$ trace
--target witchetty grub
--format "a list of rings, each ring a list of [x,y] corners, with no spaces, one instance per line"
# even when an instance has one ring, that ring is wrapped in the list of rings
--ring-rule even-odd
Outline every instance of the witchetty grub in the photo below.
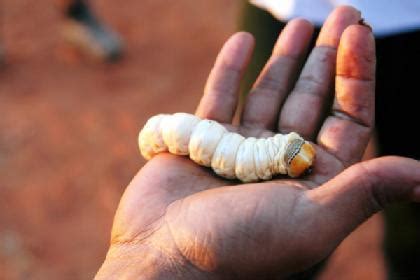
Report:
[[[315,150],[313,146],[302,138],[296,133],[292,132],[288,134],[277,134],[268,138],[259,139],[252,137],[245,138],[237,133],[229,132],[224,126],[213,120],[201,119],[196,116],[185,113],[176,113],[171,115],[167,114],[159,114],[149,119],[139,134],[139,146],[142,155],[148,160],[158,153],[167,152],[177,155],[189,155],[190,159],[200,165],[212,168],[216,174],[228,179],[238,179],[244,182],[253,182],[261,180],[269,180],[277,174],[286,174],[291,177],[297,177],[303,174],[313,163],[315,155]]]

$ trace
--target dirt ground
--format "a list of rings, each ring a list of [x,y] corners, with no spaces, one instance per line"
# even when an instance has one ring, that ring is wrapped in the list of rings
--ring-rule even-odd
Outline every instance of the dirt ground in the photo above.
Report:
[[[152,0],[92,1],[98,14],[120,33],[125,43],[125,57],[116,64],[106,64],[90,59],[65,42],[62,35],[63,18],[54,0],[0,0],[1,23],[0,40],[6,51],[6,65],[0,68],[0,279],[91,279],[103,260],[107,249],[112,218],[124,188],[144,162],[139,155],[136,143],[138,130],[149,116],[161,112],[192,111],[199,100],[206,77],[221,44],[235,29],[241,1],[197,1],[193,0],[173,1]],[[378,216],[345,241],[321,278],[328,279],[370,279],[383,279],[383,264],[379,250],[382,237],[382,221]]]

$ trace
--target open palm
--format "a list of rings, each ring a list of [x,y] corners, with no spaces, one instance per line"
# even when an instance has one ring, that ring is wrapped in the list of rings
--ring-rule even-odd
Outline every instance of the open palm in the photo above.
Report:
[[[381,180],[390,184],[408,176],[409,171],[419,167],[418,162],[399,158],[385,158],[353,165],[360,160],[371,134],[374,115],[375,61],[374,40],[369,28],[358,24],[361,19],[358,11],[349,7],[340,7],[333,12],[323,26],[315,47],[305,61],[313,30],[312,24],[300,19],[291,21],[282,32],[270,58],[244,104],[239,126],[232,125],[233,117],[238,105],[238,87],[253,48],[253,39],[248,33],[237,33],[227,41],[220,53],[206,85],[205,92],[196,113],[199,117],[216,120],[225,124],[228,129],[246,136],[267,137],[277,133],[295,131],[315,144],[317,154],[312,173],[299,180],[277,178],[269,182],[242,184],[217,177],[211,170],[197,165],[187,158],[168,154],[160,154],[148,162],[130,184],[122,199],[114,221],[110,251],[103,267],[97,276],[105,275],[104,267],[115,259],[120,266],[133,268],[124,275],[154,279],[201,278],[229,279],[234,278],[282,277],[306,270],[322,260],[359,224],[392,199],[376,191]],[[409,197],[415,184],[419,184],[420,177],[404,180],[405,186],[398,189],[398,199]]]

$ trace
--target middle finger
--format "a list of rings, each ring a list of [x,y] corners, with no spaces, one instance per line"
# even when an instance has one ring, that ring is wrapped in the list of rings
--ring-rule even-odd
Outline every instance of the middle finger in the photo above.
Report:
[[[281,105],[288,93],[292,88],[298,73],[302,60],[305,55],[310,43],[313,31],[313,26],[308,21],[301,19],[296,19],[289,22],[283,30],[280,35],[273,50],[272,55],[268,61],[247,97],[242,116],[242,125],[249,128],[256,128],[266,130],[273,130],[275,129]]]
[[[316,46],[312,51],[292,92],[288,97],[280,113],[279,126],[280,133],[287,133],[293,131],[298,133],[307,140],[314,140],[323,118],[326,107],[330,101],[328,97],[332,93],[334,81],[337,50],[342,33],[349,25],[356,24],[361,20],[361,15],[359,11],[354,8],[347,6],[341,6],[333,11],[327,19],[324,24],[317,39]]]

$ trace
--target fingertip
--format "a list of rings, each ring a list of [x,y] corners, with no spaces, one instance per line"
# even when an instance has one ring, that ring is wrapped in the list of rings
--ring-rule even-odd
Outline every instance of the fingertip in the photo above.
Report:
[[[361,45],[372,51],[374,50],[374,37],[371,29],[367,26],[359,24],[354,24],[345,28],[342,35],[340,42],[340,44],[350,45],[350,46],[361,42],[366,44]]]
[[[314,29],[314,25],[308,20],[304,18],[295,18],[291,20],[290,20],[287,25],[292,26],[294,26],[300,28],[304,28],[309,31],[313,31]]]
[[[236,46],[242,48],[247,48],[245,49],[253,48],[255,44],[255,40],[254,36],[250,33],[245,31],[239,31],[230,36],[230,37],[225,44],[225,46],[227,45],[231,45]]]
[[[242,68],[245,63],[249,60],[253,50],[255,43],[254,36],[247,32],[242,31],[234,34],[226,41],[221,50],[215,63],[219,63],[221,62],[231,67],[238,68]]]
[[[420,161],[410,158],[398,156],[386,156],[374,159],[365,162],[370,167],[376,170],[380,170],[375,173],[378,173],[380,178],[383,178],[395,176],[399,178],[405,178],[409,180],[409,182],[404,182],[413,185],[420,185]]]
[[[376,192],[385,194],[388,198],[388,202],[399,201],[420,198],[417,194],[418,187],[420,186],[420,162],[414,159],[396,156],[388,156],[374,159],[367,161],[361,163],[369,174],[375,177],[372,185],[376,187]]]
[[[374,80],[375,76],[376,57],[375,56],[375,42],[374,37],[370,29],[362,25],[351,25],[345,29],[341,38],[337,58],[338,56],[337,65],[337,74],[353,78],[365,80]]]
[[[300,57],[307,49],[311,40],[314,31],[314,27],[312,23],[305,19],[300,18],[296,18],[288,22],[287,24],[279,36],[279,37],[273,50],[273,53],[277,55],[285,55],[296,58]]]
[[[361,12],[353,7],[349,6],[339,6],[329,15],[324,24],[321,30],[320,34],[316,43],[317,46],[326,46],[337,47],[340,41],[340,38],[343,32],[349,25],[356,24],[361,20]]]
[[[341,6],[337,6],[334,10],[333,13],[340,15],[345,14],[351,14],[356,15],[359,17],[361,17],[361,11],[350,5],[339,5]]]
[[[254,37],[251,33],[244,31],[240,31],[235,33],[229,38],[234,38],[239,40],[243,40],[249,43],[254,43],[255,41]]]

